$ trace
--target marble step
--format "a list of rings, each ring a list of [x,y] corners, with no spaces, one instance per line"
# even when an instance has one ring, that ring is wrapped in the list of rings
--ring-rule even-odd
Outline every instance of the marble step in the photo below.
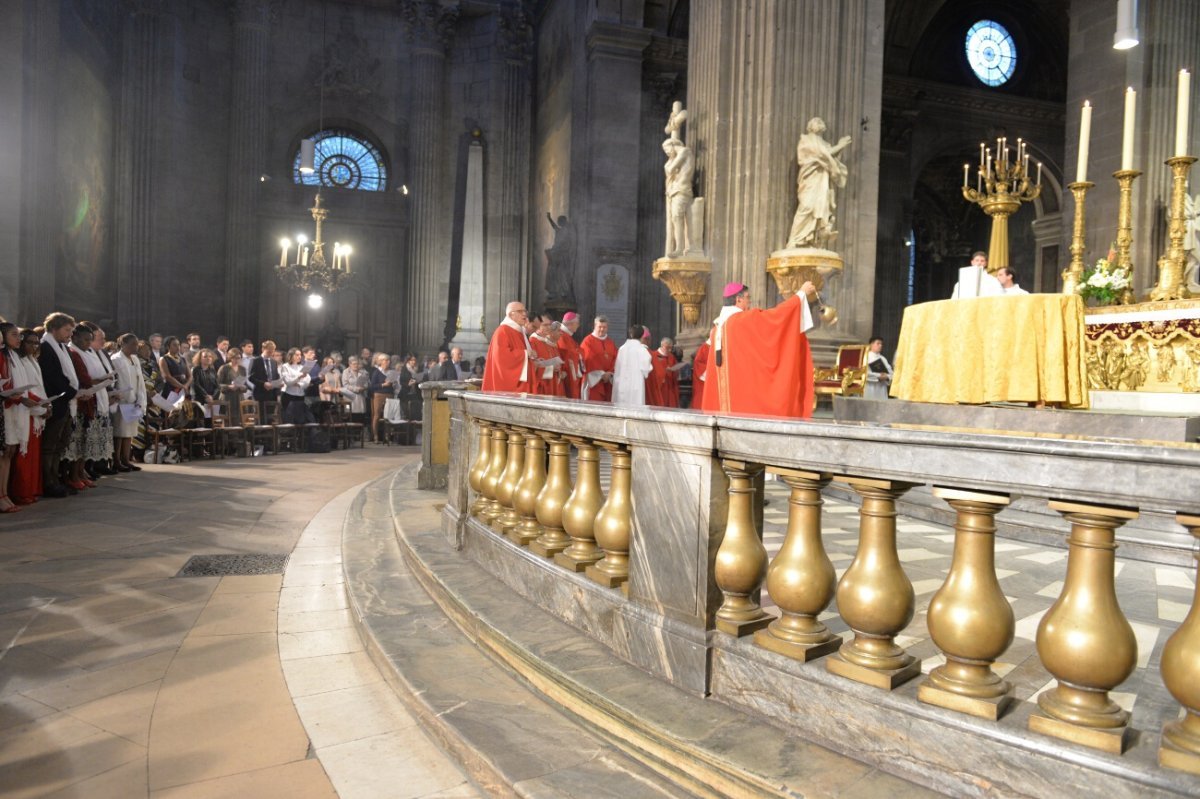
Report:
[[[417,463],[368,485],[354,501],[344,528],[342,545],[347,594],[365,647],[394,690],[432,738],[488,795],[498,797],[648,797],[688,797],[696,795],[671,783],[557,710],[483,652],[478,642],[464,634],[429,597],[402,557],[392,518],[391,489],[393,478],[406,485],[416,485]],[[403,511],[407,523],[436,525],[435,493],[413,491],[416,500]]]
[[[719,703],[685,693],[616,658],[603,646],[518,596],[468,558],[449,549],[438,525],[437,494],[409,489],[416,481],[403,471],[397,474],[389,492],[397,527],[392,538],[377,524],[380,483],[365,492],[361,515],[373,521],[348,523],[344,543],[348,593],[363,619],[363,633],[401,692],[425,707],[416,711],[441,728],[438,737],[488,791],[525,790],[520,774],[555,767],[556,785],[538,796],[737,796],[920,797],[939,795]],[[431,597],[444,616],[429,608]],[[589,751],[605,753],[584,760]]]

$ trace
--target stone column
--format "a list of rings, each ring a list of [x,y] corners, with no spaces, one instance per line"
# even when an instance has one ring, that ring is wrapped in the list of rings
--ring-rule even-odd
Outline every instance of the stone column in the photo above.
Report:
[[[154,322],[155,294],[153,243],[155,232],[155,201],[156,135],[163,106],[161,91],[163,76],[168,73],[163,57],[171,37],[164,20],[166,9],[162,0],[127,0],[128,13],[123,26],[121,48],[120,89],[116,129],[115,196],[114,229],[115,233],[116,319],[119,327],[149,335]]]
[[[494,48],[491,87],[492,109],[492,128],[488,133],[487,188],[485,196],[485,214],[487,231],[483,319],[462,319],[463,328],[480,330],[487,336],[503,317],[504,305],[515,299],[531,300],[529,260],[526,245],[530,149],[532,26],[526,14],[515,4],[499,10],[496,44]]]
[[[448,306],[450,245],[449,234],[451,212],[448,187],[448,161],[450,157],[445,134],[445,62],[450,36],[458,15],[458,5],[444,5],[436,0],[405,0],[401,8],[407,24],[411,45],[409,65],[402,81],[411,87],[411,115],[408,183],[411,193],[412,218],[409,238],[404,349],[426,353],[440,345]]]
[[[266,75],[270,5],[263,0],[238,0],[234,9],[233,33],[234,37],[226,210],[225,330],[230,335],[257,337],[260,277],[270,263],[262,257],[257,216],[259,177],[265,170],[265,152],[267,132],[267,108]]]
[[[864,340],[870,334],[874,285],[879,161],[884,0],[847,0],[841,3],[801,3],[790,0],[709,0],[691,8],[688,83],[689,143],[696,151],[701,194],[706,197],[705,225],[714,266],[704,317],[712,318],[720,301],[720,288],[730,280],[748,284],[758,305],[771,305],[777,296],[773,283],[764,270],[769,253],[785,246],[796,205],[796,145],[809,119],[817,115],[826,120],[830,142],[849,134],[854,140],[841,157],[849,169],[849,184],[836,192],[837,249],[846,261],[845,274],[834,278],[826,291],[827,299],[840,310],[839,326],[816,331],[811,337],[816,349],[830,348],[839,340]]]

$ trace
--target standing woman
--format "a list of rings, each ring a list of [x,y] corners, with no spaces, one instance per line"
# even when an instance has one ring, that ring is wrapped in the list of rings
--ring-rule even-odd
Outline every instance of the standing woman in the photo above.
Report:
[[[89,350],[93,336],[90,327],[78,323],[72,333],[69,354],[79,387],[79,393],[76,397],[77,416],[63,460],[69,463],[69,474],[66,485],[77,490],[95,487],[96,483],[89,479],[85,471],[85,462],[92,459],[94,451],[88,447],[96,440],[90,430],[97,422],[97,405],[95,392],[84,397],[84,391],[93,392],[92,380],[83,353]]]
[[[215,365],[217,356],[209,349],[202,349],[195,355],[192,371],[192,389],[194,401],[206,407],[219,401],[220,391],[218,373]]]
[[[169,397],[171,393],[178,392],[186,398],[189,394],[192,382],[190,370],[185,360],[180,353],[180,344],[177,337],[171,336],[164,341],[165,352],[159,361],[159,371],[163,381],[161,394],[164,398]]]
[[[245,397],[245,393],[248,389],[245,370],[242,366],[242,354],[240,350],[231,348],[226,354],[226,363],[217,372],[217,379],[221,394],[221,400],[226,405],[229,422],[232,426],[241,427],[240,403]]]
[[[281,398],[282,405],[280,411],[281,421],[287,422],[287,410],[291,404],[298,401],[303,403],[306,390],[311,381],[310,370],[305,368],[303,361],[303,354],[300,349],[293,347],[287,353],[286,363],[280,366],[280,376],[283,382],[284,386]]]
[[[161,409],[147,402],[144,415],[140,421],[132,442],[133,456],[140,459],[148,448],[152,431],[161,428],[162,416]],[[155,358],[149,343],[144,340],[138,340],[137,354],[141,367],[144,389],[148,399],[160,382],[161,378],[158,365],[159,359]]]
[[[42,492],[41,455],[41,437],[49,407],[38,358],[40,351],[40,338],[35,330],[20,330],[20,348],[13,353],[9,365],[14,387],[31,386],[20,403],[5,411],[5,428],[10,440],[15,439],[15,455],[10,466],[9,497],[18,505],[35,503]],[[9,337],[6,330],[5,341]]]
[[[116,451],[114,458],[116,470],[120,472],[141,471],[131,460],[133,439],[146,412],[147,404],[146,382],[137,352],[139,343],[136,334],[126,333],[118,338],[119,352],[111,359],[117,375],[117,387],[113,393],[116,397],[118,410],[114,418],[114,432]],[[128,420],[121,411],[121,405],[132,406],[140,413],[134,418]]]
[[[87,326],[91,331],[93,336],[90,349],[82,354],[94,384],[104,382],[104,388],[97,391],[97,423],[92,430],[95,440],[93,451],[106,453],[102,458],[91,459],[84,465],[90,478],[96,480],[102,475],[114,475],[118,471],[110,465],[114,452],[113,428],[111,415],[112,405],[109,390],[115,382],[116,376],[109,357],[104,348],[106,341],[105,331],[96,324],[89,322],[81,322],[80,326]]]
[[[27,424],[26,417],[18,418],[20,411],[27,408],[28,381],[24,380],[24,374],[16,363],[20,342],[19,330],[14,323],[0,321],[0,396],[3,396],[3,412],[0,416],[0,513],[16,512],[20,508],[8,496],[10,467],[19,444],[19,425]]]
[[[341,394],[350,401],[350,411],[352,422],[362,424],[366,423],[367,397],[370,385],[370,375],[362,369],[360,359],[355,356],[350,356],[348,363],[348,368],[341,374]]]

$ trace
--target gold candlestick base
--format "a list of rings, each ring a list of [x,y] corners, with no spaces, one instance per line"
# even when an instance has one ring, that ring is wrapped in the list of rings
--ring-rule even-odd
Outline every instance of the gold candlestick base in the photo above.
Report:
[[[1085,247],[1086,217],[1086,192],[1096,185],[1091,181],[1078,181],[1068,184],[1068,188],[1073,194],[1075,202],[1072,243],[1070,247],[1071,259],[1069,266],[1062,274],[1063,284],[1063,294],[1073,294],[1077,293],[1085,269],[1083,259]]]
[[[1169,249],[1158,261],[1159,270],[1156,285],[1149,296],[1152,301],[1164,301],[1188,298],[1190,294],[1185,284],[1184,276],[1187,254],[1184,246],[1187,227],[1187,219],[1185,211],[1187,196],[1188,173],[1198,158],[1191,156],[1176,156],[1165,161],[1172,171],[1172,190],[1168,226]]]

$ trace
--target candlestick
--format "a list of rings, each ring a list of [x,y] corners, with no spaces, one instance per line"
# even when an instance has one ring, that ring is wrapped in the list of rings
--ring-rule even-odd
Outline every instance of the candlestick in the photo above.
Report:
[[[969,165],[964,163],[963,170],[963,186],[966,187],[968,186],[969,174]]]
[[[1121,166],[1121,171],[1132,170],[1135,128],[1136,91],[1130,86],[1126,91],[1125,100]]]
[[[1037,178],[1037,185],[1040,187],[1041,183],[1042,163],[1038,161]]]
[[[1035,200],[1040,194],[1040,184],[1034,186],[1027,171],[1027,162],[1012,159],[1005,137],[999,137],[996,142],[998,148],[994,156],[989,148],[984,147],[985,169],[978,170],[976,187],[969,187],[969,170],[964,164],[964,184],[961,190],[967,201],[978,205],[992,220],[992,229],[988,252],[988,270],[993,273],[999,269],[1008,266],[1008,219],[1020,209],[1021,203]]]
[[[985,145],[982,141],[980,144],[980,168],[983,169],[985,165]]]
[[[1087,182],[1087,165],[1089,150],[1092,107],[1089,101],[1085,101],[1081,113],[1079,147],[1077,166],[1076,183],[1082,183]]]
[[[281,254],[280,267],[287,267],[288,254],[290,249],[290,241],[285,238],[280,240],[280,245],[282,250]]]
[[[1125,289],[1119,299],[1119,304],[1132,304],[1135,300],[1132,288],[1134,270],[1130,254],[1133,241],[1132,230],[1132,186],[1135,179],[1142,174],[1139,170],[1123,169],[1114,173],[1114,177],[1119,181],[1118,224],[1114,265],[1126,270],[1130,281],[1130,286]]]
[[[1187,298],[1188,294],[1184,279],[1184,267],[1188,256],[1184,246],[1188,220],[1186,213],[1188,174],[1197,157],[1190,156],[1176,156],[1165,161],[1172,171],[1173,180],[1168,222],[1168,235],[1169,245],[1167,253],[1158,259],[1158,280],[1149,298],[1154,301],[1162,301]]]
[[[1085,234],[1086,230],[1085,215],[1086,192],[1096,184],[1085,181],[1077,181],[1069,184],[1068,188],[1073,194],[1075,201],[1072,242],[1070,247],[1071,259],[1068,268],[1062,273],[1063,283],[1063,294],[1076,294],[1084,272],[1083,254],[1085,249]]]
[[[1177,109],[1175,147],[1175,157],[1187,156],[1188,144],[1189,111],[1190,91],[1190,72],[1186,69],[1181,69],[1178,76]]]

